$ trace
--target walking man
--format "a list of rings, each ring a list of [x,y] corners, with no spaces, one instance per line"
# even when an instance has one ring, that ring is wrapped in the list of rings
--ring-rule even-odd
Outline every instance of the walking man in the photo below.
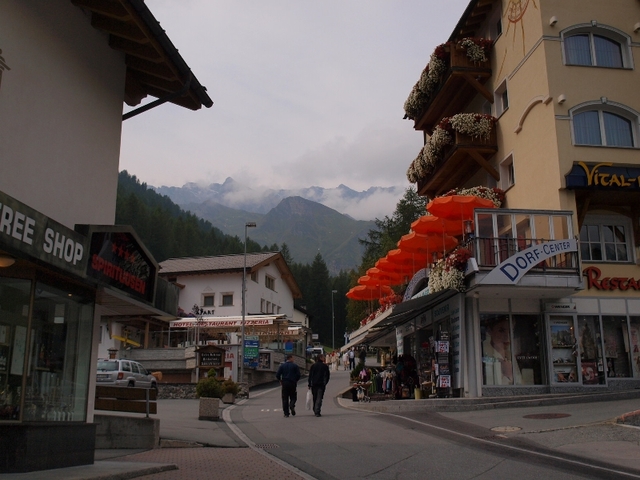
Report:
[[[296,416],[295,407],[297,399],[297,384],[301,377],[300,369],[293,359],[293,355],[287,354],[285,362],[280,364],[276,374],[276,379],[281,383],[282,406],[285,418],[287,418],[291,415]]]
[[[355,368],[355,354],[354,347],[350,347],[352,348],[349,351],[349,369],[351,370]]]
[[[323,398],[326,386],[330,378],[330,374],[329,367],[324,362],[325,358],[324,355],[318,355],[316,362],[311,367],[309,374],[308,387],[311,389],[313,397],[313,410],[316,417],[320,417]]]

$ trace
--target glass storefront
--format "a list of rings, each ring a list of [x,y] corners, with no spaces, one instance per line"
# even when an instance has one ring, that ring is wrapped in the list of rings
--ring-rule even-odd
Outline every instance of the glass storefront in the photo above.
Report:
[[[85,421],[90,367],[93,319],[93,297],[75,287],[63,286],[61,281],[56,288],[47,282],[8,278],[0,278],[0,421]]]
[[[603,331],[604,339],[604,349],[606,361],[606,370],[608,378],[628,378],[633,376],[630,359],[630,346],[626,316],[602,316]]]
[[[582,383],[585,385],[601,385],[606,383],[604,363],[602,352],[602,342],[600,325],[598,316],[578,316],[579,342],[579,346],[582,376]]]
[[[539,315],[482,314],[480,317],[483,371],[483,385],[489,386],[498,385],[538,385],[542,384],[541,352],[539,338]]]

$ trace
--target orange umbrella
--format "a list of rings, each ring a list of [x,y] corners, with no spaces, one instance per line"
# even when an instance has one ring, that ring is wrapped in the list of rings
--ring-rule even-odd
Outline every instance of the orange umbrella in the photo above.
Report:
[[[494,203],[490,200],[471,195],[450,195],[452,196],[437,197],[429,202],[426,208],[432,215],[446,219],[462,221],[473,219],[473,213],[476,208],[495,208]]]
[[[380,278],[367,275],[361,276],[358,280],[359,285],[377,286],[386,285],[391,285],[390,280],[384,279],[380,279]]]
[[[368,269],[366,273],[369,277],[377,278],[384,281],[390,281],[389,285],[398,285],[402,283],[402,277],[399,273],[395,272],[385,271],[377,267],[373,267]]]
[[[347,292],[346,296],[353,300],[372,300],[377,299],[394,294],[393,290],[387,285],[372,286],[364,285],[359,285],[352,288]]]
[[[410,265],[391,262],[386,256],[377,261],[375,264],[375,267],[385,272],[401,276],[406,282],[408,276],[413,275],[412,267]]]
[[[445,252],[456,246],[458,242],[456,238],[452,236],[443,234],[437,234],[423,235],[415,232],[408,233],[410,234],[402,236],[398,244],[399,249],[408,253],[420,253],[425,254],[428,256],[434,252]]]
[[[387,253],[387,258],[391,263],[395,263],[403,266],[408,269],[408,272],[412,275],[419,270],[427,266],[431,260],[431,256],[421,253],[411,253],[396,249]]]
[[[441,234],[460,235],[463,231],[462,225],[457,221],[448,220],[446,219],[431,215],[424,215],[411,224],[411,229],[415,232],[421,234],[431,234],[436,233]]]

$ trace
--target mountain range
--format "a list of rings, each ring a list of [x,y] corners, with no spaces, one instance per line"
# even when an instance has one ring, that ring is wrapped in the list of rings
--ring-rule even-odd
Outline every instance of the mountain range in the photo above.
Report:
[[[245,223],[254,221],[257,226],[247,230],[248,236],[254,241],[268,246],[286,243],[295,263],[311,264],[317,253],[321,254],[331,274],[336,274],[341,270],[349,270],[360,264],[363,248],[358,239],[365,239],[369,231],[375,228],[374,220],[357,220],[323,203],[356,205],[360,202],[381,198],[386,202],[391,198],[398,198],[403,194],[395,188],[373,187],[363,192],[357,192],[343,185],[333,189],[312,187],[296,190],[252,189],[244,188],[230,177],[222,184],[213,184],[203,188],[191,182],[181,187],[150,187],[160,194],[165,195],[182,208],[211,223],[225,233],[244,239]],[[397,200],[391,203],[391,209],[395,206]]]

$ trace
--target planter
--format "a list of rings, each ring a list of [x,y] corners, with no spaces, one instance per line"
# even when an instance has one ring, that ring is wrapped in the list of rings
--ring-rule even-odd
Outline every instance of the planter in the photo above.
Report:
[[[204,397],[199,398],[199,415],[198,419],[203,420],[214,421],[219,419],[220,399],[216,398]]]
[[[222,399],[221,399],[224,404],[233,404],[235,401],[235,395],[231,393],[227,393],[223,395]]]

